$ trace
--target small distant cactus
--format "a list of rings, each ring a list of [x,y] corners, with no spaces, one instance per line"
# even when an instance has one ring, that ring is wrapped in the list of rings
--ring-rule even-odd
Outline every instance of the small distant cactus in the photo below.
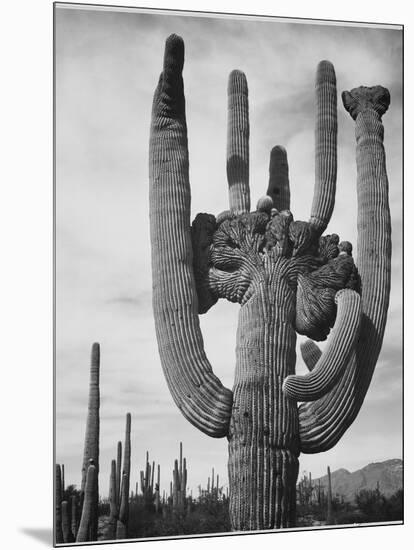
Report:
[[[158,513],[160,509],[160,466],[158,463],[157,468],[157,481],[155,485],[155,511]]]
[[[145,471],[143,470],[140,471],[140,481],[141,489],[144,499],[145,508],[149,511],[151,511],[153,507],[154,494],[153,491],[154,465],[154,461],[152,468],[149,459],[149,454],[147,450],[146,454]]]
[[[327,492],[327,517],[326,522],[329,526],[333,523],[332,510],[332,494],[331,473],[330,468],[328,465],[327,470],[328,485]]]
[[[78,528],[78,516],[77,499],[76,495],[72,495],[70,498],[71,510],[71,530],[74,542],[76,540]]]
[[[121,495],[119,515],[116,527],[116,539],[119,540],[126,539],[128,535],[127,526],[128,521],[129,505],[128,482],[126,473],[123,473],[122,477],[121,486]]]
[[[117,505],[119,508],[120,503],[121,481],[122,458],[122,442],[118,440],[117,449],[116,471],[116,499]]]
[[[123,539],[127,538],[128,534],[129,506],[130,473],[131,467],[131,414],[127,412],[126,417],[125,439],[124,448],[124,456],[122,473],[121,492],[118,521],[117,524],[116,539]]]
[[[229,445],[230,518],[233,530],[270,529],[294,526],[299,453],[320,453],[333,447],[356,418],[367,392],[383,340],[389,300],[391,259],[390,220],[382,120],[390,101],[387,89],[361,87],[342,94],[343,104],[356,122],[358,222],[358,257],[355,264],[350,243],[333,234],[324,235],[334,209],[337,171],[337,100],[335,68],[329,61],[321,61],[316,70],[315,183],[309,221],[294,221],[290,206],[287,154],[282,146],[271,149],[267,195],[259,201],[257,210],[250,213],[248,92],[246,76],[240,71],[231,71],[228,87],[227,173],[230,208],[217,216],[199,213],[191,225],[189,167],[183,78],[184,46],[182,39],[172,34],[166,41],[163,69],[154,95],[150,142],[150,220],[152,255],[154,317],[162,367],[173,398],[183,415],[196,427],[211,437],[228,437]],[[224,387],[214,373],[205,353],[198,315],[206,312],[221,298],[241,304],[237,334],[235,379],[232,391]],[[295,374],[297,332],[317,341],[325,340],[333,329],[323,354],[314,344],[301,349],[310,372],[301,377]],[[174,466],[174,502],[177,498],[178,465]]]
[[[173,475],[173,482],[172,486],[173,496],[173,510],[177,513],[181,513],[184,511],[186,500],[187,472],[186,457],[183,458],[183,453],[182,442],[180,442],[180,458],[175,460],[174,464]]]

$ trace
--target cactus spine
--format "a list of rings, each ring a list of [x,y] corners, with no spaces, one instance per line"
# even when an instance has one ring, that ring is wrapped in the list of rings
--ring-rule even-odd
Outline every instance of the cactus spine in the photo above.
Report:
[[[190,229],[190,192],[183,78],[184,48],[182,39],[172,34],[166,41],[163,70],[154,96],[150,143],[150,204],[154,315],[161,362],[171,394],[185,417],[208,436],[229,438],[230,518],[233,530],[269,529],[294,526],[299,452],[314,453],[331,449],[355,419],[367,391],[382,343],[389,298],[390,262],[390,224],[381,117],[388,107],[389,93],[381,87],[357,89],[343,95],[344,105],[356,121],[358,182],[358,271],[352,257],[352,246],[335,235],[322,235],[330,220],[335,202],[337,162],[337,110],[335,70],[329,61],[321,61],[316,73],[315,188],[309,222],[295,221],[288,209],[290,197],[286,151],[280,147],[272,150],[267,197],[259,201],[257,211],[251,213],[248,180],[248,84],[243,72],[231,72],[228,87],[228,177],[230,210],[217,216],[198,214]],[[205,313],[220,297],[241,304],[237,334],[235,379],[232,392],[220,385],[205,355],[197,313]],[[313,348],[307,376],[295,376],[296,332],[317,340],[325,340],[333,326],[331,338],[323,354]],[[181,469],[175,461],[173,502],[178,502],[177,488]]]

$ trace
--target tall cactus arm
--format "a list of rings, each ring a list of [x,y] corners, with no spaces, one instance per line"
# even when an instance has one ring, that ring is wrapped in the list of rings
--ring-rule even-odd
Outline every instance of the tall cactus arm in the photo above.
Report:
[[[321,357],[322,353],[319,347],[318,347],[312,340],[308,339],[300,344],[300,349],[303,360],[309,371],[312,371]]]
[[[363,315],[361,323],[360,333],[355,350],[343,376],[335,388],[325,396],[315,402],[302,404],[299,408],[299,415],[301,450],[305,453],[314,453],[328,450],[336,444],[356,417],[367,392],[381,347],[384,333],[389,301],[391,265],[391,225],[388,198],[388,185],[383,138],[384,131],[381,118],[388,108],[390,98],[388,90],[379,86],[371,88],[361,87],[343,94],[344,105],[356,122],[357,194],[358,202],[358,255],[357,264],[361,279],[362,290],[361,297]]]
[[[195,286],[190,228],[190,190],[188,170],[188,156],[184,93],[182,74],[184,59],[184,44],[180,37],[172,34],[166,42],[163,70],[154,97],[151,126],[150,149],[150,219],[153,283],[153,305],[157,338],[162,367],[172,396],[185,417],[200,430],[213,437],[223,437],[227,434],[232,404],[232,392],[224,387],[214,374],[205,353],[198,315],[198,301]]]
[[[358,335],[361,317],[360,296],[354,291],[347,288],[338,292],[334,298],[337,305],[337,314],[335,324],[327,346],[313,370],[305,375],[288,375],[283,383],[283,390],[289,397],[298,401],[313,401],[321,397],[330,391],[343,373],[352,352]]]
[[[248,89],[246,77],[244,73],[234,69],[229,75],[228,86],[228,117],[227,140],[227,175],[229,190],[229,195],[230,211],[235,214],[239,214],[250,211],[249,168],[249,123],[248,100]]]
[[[316,79],[316,114],[315,137],[315,187],[312,205],[310,221],[319,234],[323,233],[329,222],[333,211],[335,199],[337,170],[337,101],[336,78],[333,65],[328,61],[323,60],[318,65]]]
[[[269,182],[267,191],[267,195],[272,198],[274,207],[279,211],[288,210],[290,209],[290,192],[288,166],[287,153],[285,149],[281,146],[276,146],[271,150],[269,168]]]

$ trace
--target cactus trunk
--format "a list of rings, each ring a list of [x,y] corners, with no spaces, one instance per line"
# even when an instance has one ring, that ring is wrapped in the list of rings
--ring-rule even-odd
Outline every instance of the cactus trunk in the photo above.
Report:
[[[331,475],[330,468],[328,465],[327,470],[328,485],[327,492],[327,517],[326,521],[328,525],[332,524],[332,496]]]
[[[71,519],[70,515],[71,509],[70,509],[68,501],[64,500],[61,504],[62,512],[62,524],[63,540],[65,543],[69,543],[74,542],[74,540],[71,529]]]
[[[282,383],[285,377],[294,372],[296,334],[288,320],[294,313],[293,297],[287,292],[278,292],[276,304],[269,301],[266,288],[262,288],[259,293],[240,309],[237,339],[237,360],[235,376],[233,413],[230,425],[228,466],[230,491],[230,513],[233,530],[268,529],[294,526],[299,447],[296,403],[282,393]]]
[[[109,489],[110,511],[110,517],[108,525],[107,536],[107,540],[111,540],[115,539],[116,535],[116,530],[118,515],[117,491],[116,468],[116,461],[112,459],[111,464],[110,485]]]
[[[62,489],[61,472],[61,468],[59,464],[56,464],[55,469],[55,538],[56,544],[63,543],[62,518]]]
[[[74,540],[76,540],[78,528],[78,524],[77,505],[76,496],[72,494],[71,499],[71,528],[73,539]]]
[[[131,414],[127,412],[126,419],[124,453],[123,472],[121,488],[121,497],[119,511],[119,519],[117,523],[117,534],[116,538],[127,538],[129,513],[129,498],[130,478],[131,456]]]
[[[95,499],[91,510],[90,533],[89,538],[84,540],[94,541],[97,540],[98,521],[98,505],[99,491],[98,487],[99,461],[99,425],[100,421],[99,417],[100,397],[99,381],[100,377],[100,347],[98,343],[94,343],[92,347],[90,371],[89,395],[87,421],[85,439],[82,473],[81,494],[81,498],[83,502],[85,489],[87,473],[91,460],[95,468],[95,473],[93,479],[96,486],[91,493],[91,498]]]
[[[97,489],[97,473],[96,468],[92,463],[88,468],[84,492],[84,499],[81,518],[76,540],[76,542],[88,542],[96,539],[91,539],[91,534],[94,528],[95,519],[97,516],[95,508],[95,504],[98,500]]]
[[[118,440],[117,449],[116,471],[116,502],[119,509],[120,502],[121,482],[121,475],[122,453],[122,442]]]

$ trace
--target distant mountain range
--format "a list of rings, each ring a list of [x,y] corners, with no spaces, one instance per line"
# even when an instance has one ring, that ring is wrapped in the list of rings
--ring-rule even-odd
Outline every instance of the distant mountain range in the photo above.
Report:
[[[343,468],[331,472],[332,495],[343,496],[346,501],[353,501],[357,492],[363,489],[367,489],[371,490],[376,489],[378,483],[380,492],[386,496],[389,496],[402,488],[403,464],[402,459],[392,459],[382,462],[371,463],[361,469],[354,472],[350,472]],[[314,480],[317,486],[319,479],[322,487],[327,488],[327,475]]]

